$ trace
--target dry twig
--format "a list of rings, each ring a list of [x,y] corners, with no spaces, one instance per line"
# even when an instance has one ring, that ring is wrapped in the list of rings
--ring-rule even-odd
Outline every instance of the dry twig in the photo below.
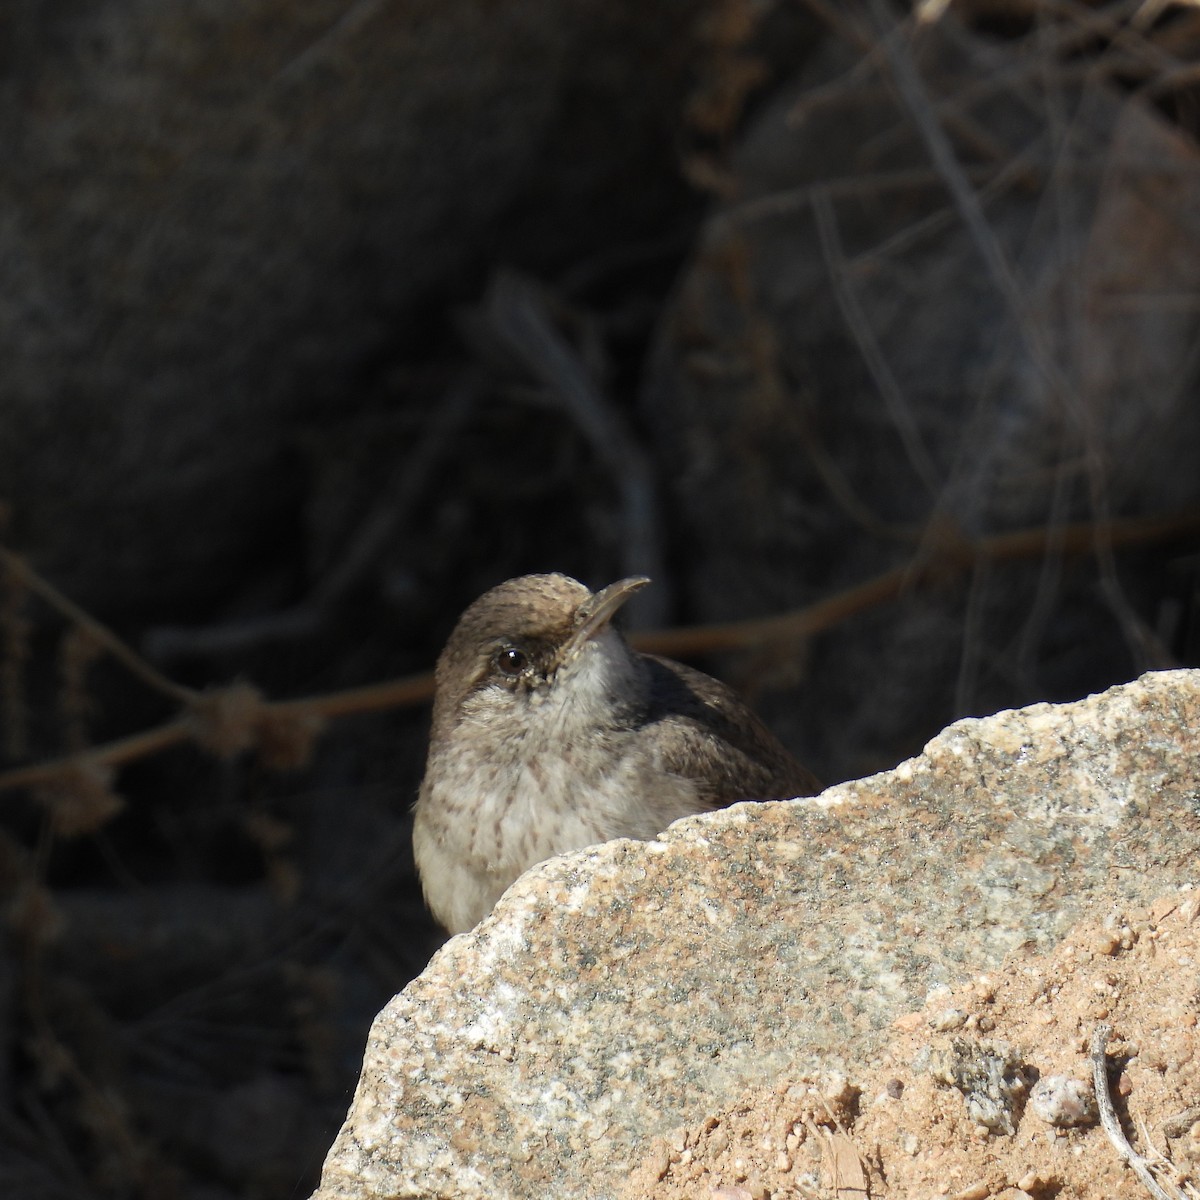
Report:
[[[1077,388],[1068,379],[1033,316],[1015,272],[998,237],[986,219],[981,200],[938,117],[936,107],[903,36],[904,30],[883,0],[865,0],[881,40],[895,87],[987,270],[1010,315],[1014,327],[1049,396],[1073,425],[1083,453],[1097,538],[1093,549],[1099,565],[1102,593],[1119,621],[1128,643],[1149,659],[1151,637],[1143,622],[1139,620],[1117,581],[1112,545],[1104,540],[1111,510],[1106,475],[1106,460],[1094,415],[1087,409]]]
[[[388,0],[354,0],[325,32],[277,72],[271,83],[275,87],[294,83],[304,78],[315,65],[330,58],[351,38],[364,28],[386,8]]]
[[[979,561],[999,562],[1036,557],[1054,545],[1064,556],[1092,552],[1098,532],[1093,521],[1067,525],[1056,531],[1040,527],[976,540],[944,538],[924,557],[888,571],[815,604],[776,616],[651,633],[632,639],[641,649],[665,654],[694,655],[801,640],[829,628],[858,613],[890,601],[926,580],[970,570]],[[1200,528],[1200,514],[1191,513],[1172,518],[1119,520],[1108,523],[1104,535],[1114,547],[1162,541],[1195,534]]]
[[[436,408],[411,454],[399,465],[373,507],[372,512],[353,535],[340,559],[304,600],[291,608],[259,617],[196,628],[167,627],[151,630],[143,641],[148,655],[159,660],[193,654],[210,655],[242,652],[260,645],[302,638],[317,632],[332,606],[357,584],[378,560],[424,492],[470,414],[479,395],[478,382],[468,377],[452,390]]]
[[[1180,1191],[1173,1188],[1169,1192],[1155,1179],[1146,1160],[1134,1150],[1126,1138],[1118,1120],[1109,1094],[1105,1047],[1112,1028],[1106,1024],[1098,1024],[1093,1034],[1091,1052],[1094,1085],[1101,1125],[1120,1157],[1133,1169],[1139,1179],[1157,1200],[1186,1200]]]
[[[812,191],[812,205],[822,250],[838,306],[905,448],[911,466],[930,494],[936,497],[941,489],[941,478],[924,441],[909,403],[891,369],[847,275],[835,213],[828,195],[820,187]]]
[[[23,558],[0,545],[0,563],[18,580],[76,626],[89,634],[91,638],[135,676],[155,690],[180,703],[190,703],[198,696],[195,691],[170,679],[160,672],[108,628],[63,594],[25,562]]]
[[[424,703],[432,697],[433,678],[431,673],[422,673],[378,684],[308,698],[275,702],[263,701],[259,707],[258,727],[270,729],[274,722],[321,720]],[[190,705],[187,714],[152,729],[93,748],[82,755],[64,757],[15,769],[0,774],[0,792],[43,784],[57,779],[81,760],[99,765],[119,766],[197,739],[197,725]],[[212,701],[211,693],[204,698]]]
[[[587,440],[597,458],[604,463],[621,497],[625,572],[644,575],[664,579],[661,524],[656,503],[653,464],[631,428],[610,403],[565,338],[556,329],[534,283],[512,272],[501,273],[493,282],[485,305],[490,323],[525,367],[549,390]],[[668,594],[663,589],[642,608],[643,614],[665,611]]]
[[[642,651],[686,657],[802,641],[857,614],[890,601],[926,581],[974,569],[977,565],[1034,557],[1052,547],[1061,554],[1083,554],[1093,550],[1098,535],[1094,523],[1081,523],[1054,530],[1039,528],[990,537],[974,542],[944,538],[920,558],[807,607],[771,617],[633,634],[629,640]],[[297,700],[258,703],[255,723],[260,734],[277,725],[312,725],[328,719],[428,702],[434,689],[432,673],[423,673],[368,686]],[[185,714],[159,727],[91,749],[83,755],[56,759],[0,773],[0,793],[55,781],[82,761],[99,766],[118,766],[196,738],[197,722],[191,717],[200,702],[213,704],[213,694],[190,693]],[[1172,517],[1111,521],[1103,536],[1112,547],[1165,542],[1200,532],[1200,514],[1188,513]]]

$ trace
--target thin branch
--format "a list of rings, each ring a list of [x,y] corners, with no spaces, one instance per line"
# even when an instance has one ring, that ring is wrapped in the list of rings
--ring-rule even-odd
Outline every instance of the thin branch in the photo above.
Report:
[[[866,0],[886,51],[891,74],[900,95],[930,155],[993,282],[1004,301],[1031,364],[1042,379],[1052,400],[1071,418],[1082,444],[1097,539],[1093,548],[1100,570],[1102,593],[1118,619],[1131,649],[1147,656],[1147,632],[1118,584],[1111,545],[1103,539],[1111,515],[1104,451],[1091,413],[1056,361],[1045,335],[1029,311],[1015,273],[995,232],[987,222],[978,193],[974,189],[938,117],[930,94],[901,36],[902,29],[883,0]]]
[[[371,516],[354,534],[345,553],[328,576],[317,588],[312,601],[319,609],[326,607],[345,593],[369,571],[396,536],[400,525],[433,481],[455,439],[464,427],[480,396],[481,382],[471,374],[457,382],[437,405],[413,451],[390,479]]]
[[[93,748],[84,752],[9,770],[0,775],[0,792],[38,786],[58,779],[80,763],[85,762],[108,766],[119,766],[156,753],[189,740],[191,736],[191,726],[182,719],[176,719],[146,731]]]
[[[303,78],[311,68],[323,59],[330,58],[339,45],[343,44],[386,8],[388,0],[355,0],[325,32],[276,73],[270,83],[275,87],[293,83]]]
[[[998,562],[1030,558],[1044,553],[1051,544],[1061,555],[1092,553],[1097,533],[1094,522],[1080,522],[1055,531],[1040,527],[974,540],[943,541],[923,559],[909,562],[807,607],[769,617],[650,633],[630,639],[639,649],[671,655],[697,655],[805,639],[843,622],[849,617],[892,600],[928,579],[941,579],[951,572],[963,573],[981,559]],[[1105,534],[1113,547],[1170,541],[1200,533],[1200,513],[1192,512],[1174,517],[1110,521]]]
[[[866,250],[860,252],[845,261],[847,270],[852,273],[883,258],[899,257],[901,252],[940,231],[958,218],[953,205],[945,205],[931,211]],[[1032,180],[1040,182],[1046,171],[1037,169],[1034,154],[1028,149],[1016,155],[986,179],[980,179],[980,201],[988,202],[998,199],[1016,188],[1028,186]]]
[[[846,40],[857,46],[862,51],[870,45],[870,37],[843,8],[830,0],[802,0],[803,5],[822,21]]]
[[[339,560],[303,601],[292,607],[266,615],[195,628],[166,626],[150,630],[142,641],[148,655],[159,660],[197,654],[206,656],[242,652],[261,645],[288,641],[310,636],[321,628],[331,607],[367,574],[390,543],[432,480],[479,397],[479,383],[469,377],[450,390],[434,410],[414,449],[396,468],[374,504],[371,513],[351,537]]]
[[[832,178],[788,189],[777,190],[727,207],[714,214],[708,222],[709,238],[717,236],[729,227],[776,216],[786,216],[812,205],[814,193],[820,191],[833,198],[904,192],[933,188],[943,181],[937,170],[919,167]],[[967,168],[967,178],[985,185],[996,179],[1004,168],[990,166]],[[1030,178],[1038,178],[1035,166],[1029,166]]]
[[[925,444],[907,399],[894,375],[847,275],[835,213],[828,195],[819,187],[812,192],[812,206],[821,247],[838,306],[904,446],[910,465],[929,493],[936,497],[941,489],[941,478]]]
[[[23,558],[0,545],[0,562],[28,588],[75,625],[84,630],[115,659],[134,675],[152,688],[181,703],[191,703],[199,693],[166,677],[108,628],[63,594],[25,562]]]
[[[949,192],[994,283],[1004,299],[1032,360],[1049,382],[1056,397],[1066,401],[1069,394],[1028,312],[1021,288],[995,233],[986,219],[979,197],[938,118],[935,106],[907,49],[901,44],[901,30],[883,0],[867,0],[885,49],[892,77],[942,182]]]
[[[970,570],[979,564],[1029,558],[1046,552],[1051,545],[1061,555],[1093,552],[1098,535],[1093,522],[1064,526],[1056,531],[1040,528],[1012,532],[974,541],[945,539],[923,557],[814,604],[772,617],[632,634],[629,642],[643,652],[693,657],[719,651],[754,648],[800,641],[840,624],[860,612],[885,604],[926,581]],[[262,703],[259,712],[265,722],[278,718],[322,720],[425,703],[433,696],[433,673],[421,673],[381,683],[307,698]],[[196,724],[185,716],[150,730],[94,748],[78,756],[57,759],[0,773],[0,793],[53,781],[82,761],[114,767],[195,738]],[[1104,535],[1112,547],[1168,542],[1200,533],[1200,511],[1168,517],[1112,521]]]
[[[955,712],[962,714],[969,712],[975,693],[981,656],[981,641],[978,634],[984,623],[983,619],[990,593],[991,565],[987,559],[981,559],[972,570],[968,585],[962,623],[962,634],[959,667],[955,684],[954,701]]]
[[[146,731],[92,748],[84,752],[18,768],[0,774],[0,792],[41,785],[55,780],[81,762],[116,767],[193,740],[196,732],[195,723],[185,715]],[[378,684],[306,698],[263,703],[260,712],[262,718],[302,718],[325,719],[415,705],[428,701],[433,695],[433,673],[422,673]]]
[[[880,518],[856,492],[853,485],[820,437],[814,422],[806,419],[800,429],[803,450],[806,458],[834,502],[844,514],[872,536],[882,541],[899,542],[910,545],[918,543],[924,531],[918,526],[907,527],[890,524]]]
[[[901,40],[901,29],[887,9],[885,0],[867,0],[885,46],[893,80],[937,171],[1010,314],[1033,365],[1040,372],[1054,399],[1072,414],[1082,435],[1089,462],[1099,455],[1084,408],[1057,367],[1043,335],[1030,314],[1021,287],[998,238],[986,219],[980,198],[937,117],[935,107],[911,57]]]
[[[1049,0],[1048,7],[1053,13],[1072,25],[1077,26],[1082,36],[1091,39],[1101,37],[1108,40],[1109,47],[1117,47],[1129,54],[1132,59],[1142,61],[1147,69],[1156,73],[1165,74],[1185,66],[1180,59],[1166,51],[1127,22],[1136,15],[1141,0],[1133,0],[1112,10],[1097,10],[1075,0]]]
[[[150,657],[165,662],[187,656],[209,657],[233,653],[242,653],[257,647],[305,639],[318,632],[323,614],[317,606],[306,600],[295,607],[237,620],[199,627],[183,626],[164,626],[151,628],[142,639],[143,648]]]
[[[1106,1024],[1098,1024],[1093,1034],[1091,1049],[1094,1087],[1102,1127],[1119,1155],[1133,1170],[1144,1185],[1157,1200],[1185,1200],[1183,1194],[1173,1187],[1170,1193],[1155,1179],[1146,1160],[1134,1150],[1126,1138],[1116,1115],[1109,1092],[1105,1047],[1112,1028]]]
[[[433,694],[433,672],[423,672],[388,681],[313,697],[269,703],[266,707],[267,713],[289,717],[313,716],[329,719],[394,708],[412,706],[429,701]]]
[[[605,396],[571,346],[553,324],[546,305],[533,282],[513,272],[501,272],[492,283],[485,305],[489,322],[529,372],[550,390],[585,438],[614,481],[621,500],[624,556],[623,570],[665,580],[661,525],[656,501],[653,465],[633,430]],[[665,612],[670,598],[664,589],[641,606],[643,618]]]

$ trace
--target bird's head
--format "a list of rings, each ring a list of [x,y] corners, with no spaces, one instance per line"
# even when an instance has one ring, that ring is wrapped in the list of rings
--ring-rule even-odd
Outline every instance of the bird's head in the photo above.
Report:
[[[464,611],[437,662],[434,724],[460,720],[485,723],[550,703],[580,709],[578,717],[586,717],[585,709],[611,706],[635,684],[639,659],[612,625],[612,618],[633,594],[651,582],[645,577],[630,577],[595,592],[568,576],[556,573],[528,575],[509,580],[483,594]]]

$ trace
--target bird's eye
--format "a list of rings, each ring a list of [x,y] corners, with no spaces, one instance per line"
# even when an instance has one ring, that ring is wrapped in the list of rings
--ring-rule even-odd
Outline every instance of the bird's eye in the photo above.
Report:
[[[506,646],[497,651],[495,658],[495,664],[500,673],[508,677],[517,677],[524,671],[528,664],[528,657],[522,650],[511,646]]]

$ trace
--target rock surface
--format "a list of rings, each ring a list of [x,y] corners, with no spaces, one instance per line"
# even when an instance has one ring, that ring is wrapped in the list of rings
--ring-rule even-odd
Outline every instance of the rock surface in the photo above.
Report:
[[[836,1070],[881,1052],[896,1017],[920,1007],[930,991],[998,965],[1017,947],[1048,951],[1079,921],[1120,905],[1141,904],[1195,879],[1200,842],[1200,670],[1157,673],[1075,704],[1044,705],[956,723],[893,772],[837,786],[809,800],[749,805],[679,822],[655,843],[614,842],[551,861],[524,875],[476,931],[453,939],[376,1020],[350,1115],[326,1162],[319,1198],[425,1196],[613,1196],[656,1136],[698,1119],[745,1091],[806,1072]]]
[[[894,1020],[883,1052],[859,1059],[849,1074],[791,1075],[743,1094],[689,1126],[653,1140],[639,1167],[622,1183],[617,1200],[805,1200],[835,1195],[904,1200],[951,1195],[959,1200],[1020,1200],[1053,1196],[1063,1200],[1145,1200],[1147,1191],[1099,1126],[1091,1047],[1098,1023],[1113,1030],[1105,1046],[1107,1090],[1136,1150],[1151,1162],[1158,1181],[1194,1197],[1200,1174],[1200,997],[1192,983],[1200,956],[1200,888],[1188,884],[1141,908],[1112,908],[1099,920],[1083,921],[1047,955],[1020,950],[999,967],[952,989],[933,988],[923,1008]]]

